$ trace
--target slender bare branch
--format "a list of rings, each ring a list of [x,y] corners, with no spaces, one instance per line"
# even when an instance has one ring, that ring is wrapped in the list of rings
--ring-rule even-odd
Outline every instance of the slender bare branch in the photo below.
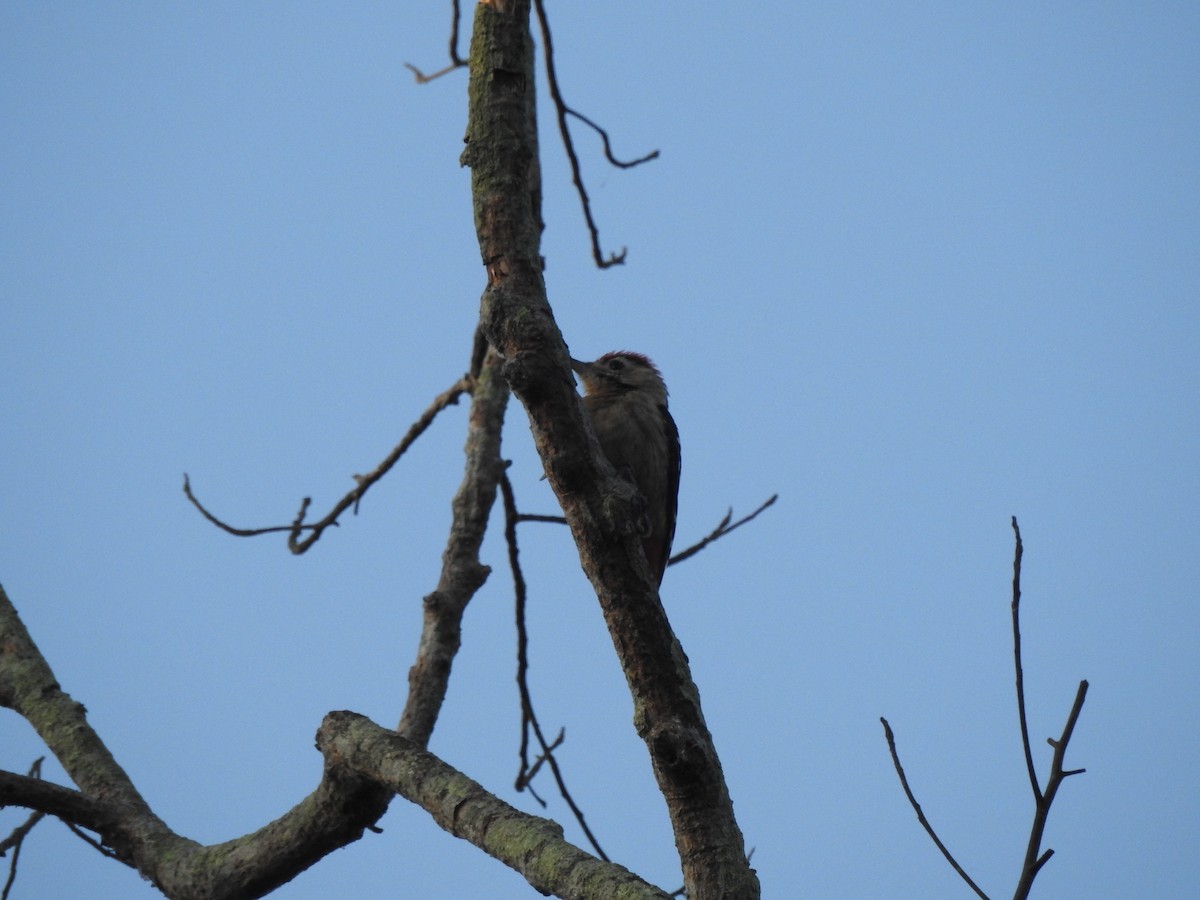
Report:
[[[318,525],[298,525],[294,523],[289,525],[243,528],[231,525],[220,519],[208,510],[195,495],[191,488],[189,474],[183,473],[183,491],[185,496],[210,523],[232,535],[239,537],[249,537],[272,533],[286,532],[290,533],[298,528],[302,530],[310,530],[318,527]],[[299,516],[302,521],[311,498],[304,498]]]
[[[667,565],[674,565],[687,559],[704,549],[708,545],[724,537],[743,525],[751,521],[777,501],[779,494],[774,494],[750,514],[731,524],[732,512],[732,506],[714,530],[695,544],[672,556]]]
[[[596,131],[601,137],[606,159],[613,165],[620,168],[632,168],[654,160],[660,155],[660,150],[655,150],[642,156],[629,161],[618,160],[612,152],[609,135],[606,130],[586,116],[570,107],[564,105],[564,110],[567,114],[575,117]]]
[[[1018,710],[1025,758],[1035,804],[1035,812],[1020,876],[1014,896],[1015,900],[1027,898],[1037,874],[1054,853],[1050,848],[1041,854],[1041,845],[1051,805],[1064,778],[1086,771],[1082,769],[1064,771],[1063,766],[1066,749],[1085,700],[1088,684],[1086,680],[1080,682],[1075,701],[1062,735],[1058,740],[1048,739],[1048,743],[1054,750],[1050,772],[1044,793],[1040,786],[1034,766],[1026,714],[1019,617],[1021,564],[1023,555],[1023,546],[1017,519],[1013,516],[1011,522],[1015,537],[1015,545],[1013,569],[1012,610],[1014,656]]]
[[[415,79],[418,84],[425,84],[467,65],[462,61],[455,61],[440,69],[431,73],[425,73],[413,64],[407,62],[403,63],[404,67],[410,70],[414,75]]]
[[[987,896],[974,882],[953,856],[940,839],[924,814],[909,785],[897,751],[893,732],[886,718],[881,717],[880,721],[883,725],[887,742],[894,766],[906,795],[917,816],[920,823],[948,862],[978,897],[987,900]]]
[[[1021,566],[1024,548],[1015,515],[1011,521],[1015,537],[1011,610],[1012,614],[1014,659],[1018,708],[1024,754],[1035,803],[1035,813],[1014,900],[1025,900],[1039,871],[1053,855],[1053,850],[1040,851],[1050,807],[1061,783],[1068,776],[1084,773],[1084,769],[1064,770],[1063,765],[1066,750],[1086,697],[1088,682],[1082,680],[1061,738],[1047,740],[1054,751],[1050,774],[1044,791],[1040,788],[1034,765],[1026,714],[1019,617]],[[923,826],[950,863],[976,892],[983,896],[951,856],[926,820],[908,785],[896,751],[892,731],[886,720],[881,718],[895,767],[903,787]]]
[[[1034,765],[1027,721],[1024,687],[1019,614],[1021,593],[1020,588],[1021,565],[1023,554],[1023,545],[1017,520],[1013,515],[1011,522],[1015,537],[1011,610],[1017,702],[1022,741],[1028,776],[1036,802],[1041,803],[1042,793]]]
[[[587,823],[583,812],[570,793],[553,751],[565,738],[564,730],[553,743],[546,740],[535,712],[527,679],[528,665],[528,639],[525,616],[527,595],[525,582],[520,566],[516,527],[519,520],[514,493],[507,475],[502,475],[500,481],[505,510],[506,524],[505,533],[510,565],[514,581],[515,611],[518,639],[518,657],[517,678],[522,710],[522,718],[520,754],[521,764],[515,785],[518,791],[530,788],[530,784],[543,762],[549,765],[560,793],[598,856],[605,861],[609,859]],[[528,736],[531,729],[541,749],[541,754],[536,762],[531,765],[528,760]]]
[[[36,808],[27,818],[12,831],[8,837],[0,841],[0,858],[11,852],[8,875],[3,888],[0,892],[0,900],[8,900],[17,875],[21,850],[26,838],[41,820],[45,817],[46,813]],[[26,777],[40,782],[41,774],[41,766],[45,757],[39,757],[31,765]],[[0,796],[0,809],[7,805],[2,796]],[[0,773],[1,777],[9,773]]]
[[[669,566],[682,562],[703,550],[710,544],[728,535],[738,528],[754,519],[778,500],[778,494],[774,494],[751,513],[732,523],[732,506],[713,530],[698,542],[673,555],[668,562]],[[517,513],[517,522],[538,522],[567,525],[567,520],[562,516]]]
[[[428,428],[440,412],[457,403],[462,394],[471,391],[474,383],[470,374],[459,379],[448,389],[437,396],[388,455],[367,475],[352,475],[356,485],[319,521],[309,524],[303,523],[312,498],[304,497],[298,513],[291,525],[244,528],[232,526],[210,512],[193,493],[188,475],[184,475],[183,490],[187,498],[208,521],[232,535],[246,537],[283,532],[287,532],[289,549],[296,555],[304,553],[319,539],[326,528],[339,526],[339,516],[352,507],[357,515],[359,502],[368,490],[394,466],[408,449]],[[308,531],[308,536],[300,541],[300,535]]]
[[[407,62],[402,65],[413,72],[418,84],[425,84],[459,68],[466,67],[468,63],[459,56],[458,49],[461,15],[459,0],[452,0],[452,20],[449,47],[450,64],[442,69],[427,75],[415,66]]]
[[[572,179],[580,199],[591,241],[594,260],[599,268],[606,268],[624,263],[626,253],[625,248],[606,257],[601,249],[598,230],[591,209],[590,200],[582,177],[580,164],[574,146],[567,120],[568,114],[572,114],[596,128],[589,120],[568,108],[560,90],[555,67],[552,35],[546,14],[543,0],[534,0],[541,31],[549,91],[554,102],[560,133],[572,173]],[[607,151],[608,139],[601,129]],[[656,150],[649,158],[658,155]]]
[[[525,748],[527,741],[524,734],[522,742],[522,771],[518,776],[514,786],[518,791],[529,790],[544,809],[548,805],[532,790],[532,781],[545,763],[552,756],[553,752],[565,743],[565,728],[560,728],[558,735],[530,765],[525,756]]]
[[[537,522],[567,525],[567,521],[565,517],[556,515],[544,515],[538,514],[518,513],[517,518],[517,522]]]

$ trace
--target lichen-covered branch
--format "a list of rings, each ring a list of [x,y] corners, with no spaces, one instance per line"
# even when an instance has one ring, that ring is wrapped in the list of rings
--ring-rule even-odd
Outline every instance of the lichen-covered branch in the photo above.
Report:
[[[523,813],[494,796],[476,782],[404,738],[352,712],[337,712],[328,714],[316,739],[329,764],[355,770],[420,806],[447,832],[468,841],[521,874],[533,887],[545,894],[580,900],[608,896],[664,900],[669,895],[616,864],[602,861],[564,840],[562,828],[557,822]]]

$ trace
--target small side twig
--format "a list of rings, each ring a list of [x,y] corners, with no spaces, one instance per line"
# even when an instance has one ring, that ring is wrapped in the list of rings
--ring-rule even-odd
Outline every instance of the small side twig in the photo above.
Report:
[[[561,516],[522,513],[518,513],[516,519],[517,523],[524,522],[537,522],[558,524],[565,525],[567,524],[565,517]]]
[[[64,820],[63,823],[75,836],[90,846],[104,857],[112,859],[120,859],[119,855],[109,848],[103,845],[100,841],[86,833],[83,829],[73,823]]]
[[[572,173],[572,178],[580,199],[591,241],[594,260],[599,268],[606,268],[625,263],[626,247],[605,257],[600,245],[599,233],[591,210],[590,201],[581,173],[581,168],[574,146],[567,120],[567,115],[572,115],[589,125],[600,134],[604,143],[606,156],[612,164],[622,168],[629,168],[650,161],[658,156],[658,150],[631,162],[621,162],[612,155],[607,133],[593,122],[567,105],[560,90],[555,67],[552,36],[543,0],[534,0],[541,32],[547,72],[547,83],[555,107],[559,128]]]
[[[414,65],[407,63],[402,64],[413,73],[418,84],[425,84],[447,74],[452,71],[467,66],[467,62],[460,57],[458,52],[459,34],[461,15],[459,0],[452,0],[452,22],[449,43],[449,54],[451,62],[446,67],[431,74],[425,74]]]
[[[295,518],[290,525],[253,528],[239,528],[226,523],[208,510],[192,492],[188,475],[184,474],[183,490],[187,498],[208,521],[232,535],[246,537],[282,532],[288,532],[288,548],[296,555],[304,553],[319,539],[326,528],[339,525],[337,520],[343,512],[352,507],[357,515],[359,502],[365,493],[390,470],[407,450],[428,428],[439,413],[448,407],[457,403],[462,394],[470,392],[474,383],[471,375],[465,375],[436,398],[382,462],[366,475],[354,475],[355,487],[342,498],[325,517],[315,523],[305,524],[304,520],[312,498],[305,497]],[[309,536],[300,541],[301,534],[307,531]]]
[[[17,874],[20,854],[24,841],[31,831],[45,816],[44,812],[38,810],[33,812],[4,839],[0,841],[0,857],[4,856],[11,849],[12,853],[9,866],[9,871],[2,890],[0,890],[0,900],[8,900]],[[41,767],[45,757],[39,757],[32,763],[26,777],[41,779]]]
[[[660,150],[655,150],[643,156],[627,161],[617,159],[612,151],[610,139],[606,130],[586,116],[572,108],[564,105],[564,110],[567,114],[575,117],[590,127],[599,134],[602,140],[605,156],[609,163],[616,167],[626,169],[638,166],[656,159],[660,154]]]
[[[743,525],[751,521],[777,501],[779,495],[776,492],[750,514],[731,524],[732,512],[732,506],[725,516],[712,532],[693,545],[671,557],[668,562],[668,566],[684,561],[702,550],[711,543],[724,537]]]
[[[517,680],[521,700],[522,716],[520,753],[521,765],[515,784],[516,791],[528,790],[545,807],[545,803],[534,791],[529,783],[544,763],[549,765],[561,795],[599,858],[605,861],[610,861],[587,823],[583,813],[571,795],[553,752],[564,740],[566,732],[562,730],[554,742],[547,742],[535,713],[527,680],[528,662],[528,636],[525,624],[526,586],[520,566],[516,527],[520,518],[517,511],[514,492],[506,473],[502,473],[499,480],[505,511],[505,535],[514,584],[518,641],[518,661]],[[528,759],[529,734],[531,730],[541,749],[541,755],[532,765]]]
[[[732,523],[733,512],[731,507],[715,528],[701,540],[671,557],[668,562],[668,566],[677,564],[698,553],[710,544],[724,537],[755,518],[778,500],[778,494],[774,494],[751,513]],[[566,520],[563,516],[517,513],[516,522],[539,522],[566,525]]]
[[[883,725],[888,746],[896,772],[901,782],[903,789],[921,824],[948,862],[978,897],[988,900],[987,896],[974,882],[956,860],[940,839],[925,816],[908,783],[896,749],[894,734],[886,718],[881,717],[880,721]]]

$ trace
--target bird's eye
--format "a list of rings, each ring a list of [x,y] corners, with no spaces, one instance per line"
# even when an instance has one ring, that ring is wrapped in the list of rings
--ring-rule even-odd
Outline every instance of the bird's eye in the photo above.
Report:
[[[624,364],[622,360],[618,359],[613,359],[609,361],[608,366],[612,371],[618,371],[624,368]]]

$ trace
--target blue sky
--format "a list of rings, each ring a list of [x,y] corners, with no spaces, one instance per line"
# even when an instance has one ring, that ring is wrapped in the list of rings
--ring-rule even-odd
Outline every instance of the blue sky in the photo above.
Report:
[[[569,103],[609,128],[620,156],[662,150],[659,161],[626,173],[606,168],[590,135],[575,131],[606,250],[629,247],[627,266],[597,272],[542,88],[547,284],[560,327],[577,357],[625,347],[650,354],[666,374],[685,452],[678,545],[778,491],[781,501],[760,520],[667,574],[662,596],[690,657],[765,897],[962,897],[966,891],[921,831],[894,777],[878,719],[890,718],[913,788],[944,840],[989,894],[1012,893],[1032,813],[1013,701],[1009,612],[1013,514],[1025,535],[1024,643],[1030,720],[1041,773],[1082,677],[1092,685],[1067,761],[1089,771],[1063,786],[1046,837],[1057,853],[1039,877],[1035,897],[1186,897],[1199,881],[1200,735],[1200,512],[1200,10],[1188,4],[869,4],[692,6],[623,3],[552,8],[559,74]],[[160,815],[181,833],[208,843],[241,835],[282,813],[317,784],[321,761],[311,739],[325,711],[349,708],[394,725],[461,472],[465,406],[449,411],[344,525],[298,559],[278,539],[234,540],[202,522],[179,492],[183,471],[214,511],[245,526],[289,522],[304,495],[323,511],[383,457],[432,398],[465,371],[483,275],[472,229],[468,172],[457,165],[465,123],[465,72],[417,87],[401,64],[443,65],[449,4],[90,4],[5,3],[0,14],[0,424],[0,579],[60,678]],[[530,589],[531,684],[544,727],[568,732],[561,760],[592,827],[612,857],[671,890],[680,882],[670,834],[607,635],[564,529],[525,524],[521,552]],[[510,583],[496,523],[483,554],[496,571],[468,611],[461,653],[431,749],[511,803],[541,813],[529,796],[513,794],[519,723]],[[382,827],[279,890],[280,896],[535,897],[524,882],[397,799]],[[20,896],[156,897],[138,876],[45,822],[21,855]],[[519,407],[509,412],[504,448],[522,509],[554,513]],[[26,724],[0,715],[0,767],[21,771],[43,750]],[[546,809],[583,843],[560,800]]]

